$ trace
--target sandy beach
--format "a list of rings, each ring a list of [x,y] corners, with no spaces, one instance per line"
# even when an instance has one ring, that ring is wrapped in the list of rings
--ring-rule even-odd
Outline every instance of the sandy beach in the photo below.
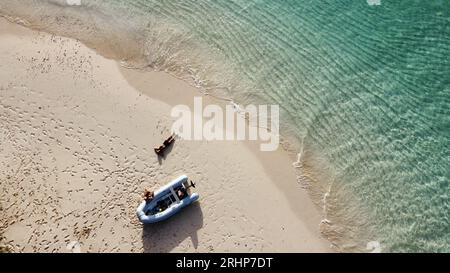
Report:
[[[15,252],[276,252],[331,252],[330,244],[321,237],[319,230],[321,216],[304,189],[298,184],[289,154],[280,148],[274,152],[259,152],[256,143],[229,141],[186,141],[178,139],[166,157],[158,159],[153,150],[169,135],[173,119],[170,115],[171,107],[181,103],[190,105],[199,92],[188,84],[163,72],[145,72],[123,68],[114,60],[104,58],[78,41],[30,30],[1,18],[0,23],[0,219],[1,245],[7,245]],[[145,188],[156,189],[181,174],[186,174],[198,184],[196,190],[200,195],[200,201],[165,222],[145,227],[138,220],[135,212]]]

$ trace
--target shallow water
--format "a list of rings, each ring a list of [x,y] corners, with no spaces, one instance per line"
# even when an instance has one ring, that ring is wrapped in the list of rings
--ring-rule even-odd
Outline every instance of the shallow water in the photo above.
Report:
[[[450,4],[446,1],[381,0],[379,5],[372,5],[378,1],[352,0],[298,0],[168,1],[156,0],[106,1],[92,0],[70,1],[71,7],[64,1],[0,1],[0,13],[26,18],[35,28],[43,28],[56,33],[76,37],[94,45],[115,44],[110,50],[118,52],[120,57],[141,67],[164,70],[194,83],[204,91],[232,98],[241,103],[255,102],[276,103],[282,108],[282,133],[295,141],[290,146],[301,153],[299,162],[300,182],[307,185],[313,197],[323,208],[325,221],[321,225],[323,233],[342,251],[362,251],[370,241],[379,241],[383,251],[408,252],[450,252],[450,246],[450,53]]]

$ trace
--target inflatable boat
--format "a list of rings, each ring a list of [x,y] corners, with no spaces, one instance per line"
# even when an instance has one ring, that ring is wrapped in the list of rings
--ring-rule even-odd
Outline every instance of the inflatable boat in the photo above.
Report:
[[[149,224],[159,222],[167,219],[175,214],[187,206],[198,200],[199,196],[197,193],[189,193],[189,187],[195,187],[195,184],[191,181],[190,185],[186,175],[183,175],[169,183],[155,192],[153,198],[149,201],[143,201],[137,209],[137,215],[140,221],[145,224]]]

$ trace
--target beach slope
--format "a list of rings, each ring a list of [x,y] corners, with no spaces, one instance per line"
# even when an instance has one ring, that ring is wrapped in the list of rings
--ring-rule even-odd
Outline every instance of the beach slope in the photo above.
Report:
[[[0,19],[0,220],[1,244],[10,246],[16,252],[165,252],[260,252],[284,251],[291,252],[330,252],[329,243],[320,236],[319,225],[321,218],[306,192],[298,185],[288,154],[280,150],[268,153],[260,153],[255,144],[242,142],[192,141],[177,140],[165,158],[158,158],[152,150],[169,135],[173,119],[170,115],[171,108],[178,103],[192,104],[193,96],[200,94],[193,87],[162,72],[144,72],[125,69],[114,60],[106,59],[76,40],[34,31]],[[166,222],[144,227],[137,219],[135,210],[141,201],[144,188],[156,189],[181,174],[186,174],[196,182],[200,200]]]

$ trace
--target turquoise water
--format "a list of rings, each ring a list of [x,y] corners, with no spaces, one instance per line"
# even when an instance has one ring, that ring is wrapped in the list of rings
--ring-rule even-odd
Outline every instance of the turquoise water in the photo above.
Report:
[[[12,14],[29,19],[33,25],[95,43],[114,41],[125,59],[138,58],[140,66],[167,71],[195,83],[205,91],[228,96],[241,103],[264,102],[279,104],[282,109],[282,133],[291,140],[291,148],[300,152],[299,171],[303,173],[300,183],[307,184],[313,197],[323,209],[325,221],[322,226],[324,234],[342,251],[363,251],[369,241],[379,241],[383,251],[406,252],[450,252],[450,3],[446,1],[381,0],[381,5],[370,5],[364,0],[273,0],[161,1],[153,0],[107,1],[81,0],[81,6],[67,6],[64,1],[18,1],[12,4],[2,0],[0,6],[1,13]],[[124,53],[130,44],[135,44],[138,52]]]

